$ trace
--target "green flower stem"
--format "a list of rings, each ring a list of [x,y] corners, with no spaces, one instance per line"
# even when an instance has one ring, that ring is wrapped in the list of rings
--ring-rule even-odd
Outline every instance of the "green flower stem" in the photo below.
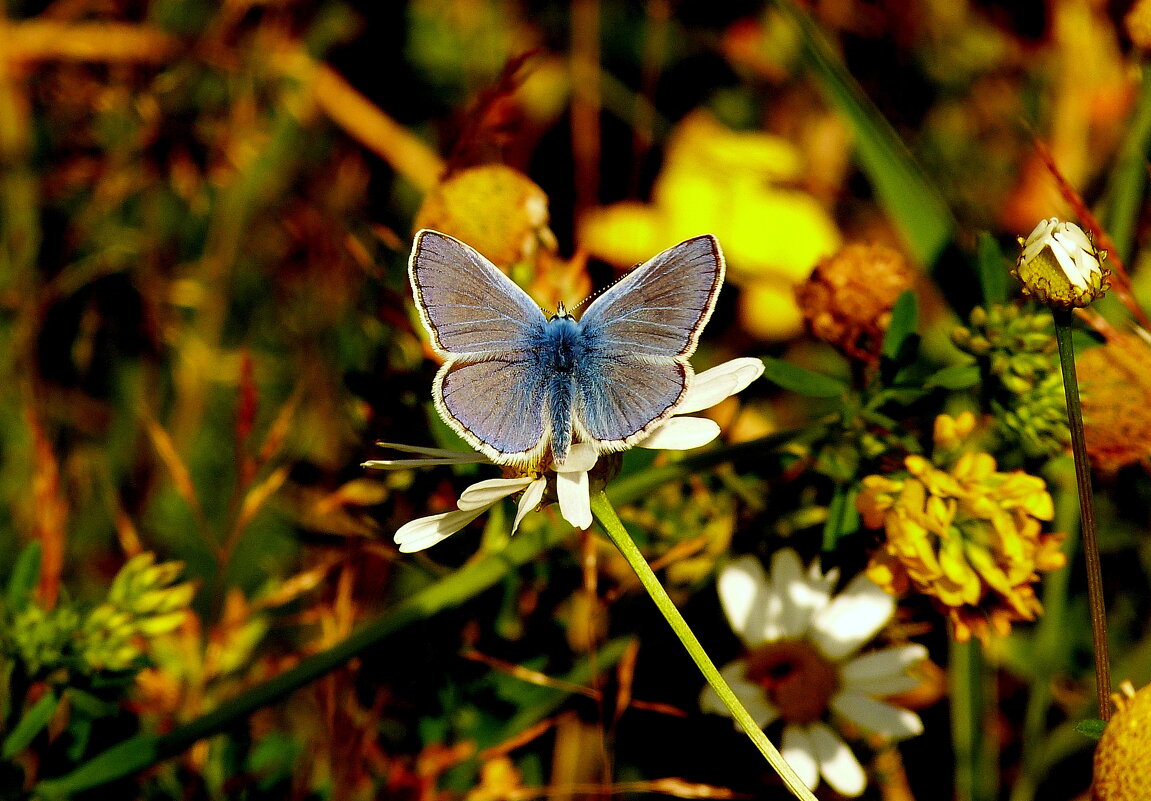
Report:
[[[951,701],[951,716],[956,765],[956,796],[959,801],[993,801],[997,796],[998,763],[997,758],[998,743],[992,734],[994,727],[989,719],[994,704],[993,687],[980,642],[976,638],[964,643],[952,641],[949,659],[949,677]]]
[[[815,797],[781,755],[737,698],[712,661],[664,589],[616,514],[611,502],[602,491],[591,496],[592,512],[609,537],[622,554],[705,678],[731,713],[734,720],[739,724],[793,794],[804,801],[815,801]]]
[[[1062,371],[1075,467],[1082,525],[1081,529],[1088,584],[1088,595],[1092,636],[1096,662],[1096,691],[1100,717],[1105,721],[1110,718],[1111,679],[1101,565],[1098,547],[1092,490],[1076,373],[1072,335],[1072,311],[1052,308]]]

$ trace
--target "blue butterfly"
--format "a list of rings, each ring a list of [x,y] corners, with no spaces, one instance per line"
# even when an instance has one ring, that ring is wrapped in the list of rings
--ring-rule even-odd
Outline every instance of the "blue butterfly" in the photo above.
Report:
[[[599,454],[626,449],[641,440],[676,409],[694,375],[688,360],[712,312],[726,271],[716,237],[707,234],[684,241],[644,263],[599,295],[577,321],[560,302],[556,315],[548,317],[529,295],[476,250],[451,236],[425,228],[416,235],[409,264],[409,275],[418,309],[435,351],[446,359],[433,382],[433,401],[440,416],[468,443],[496,463],[530,468],[542,462],[549,448],[554,461],[563,463],[574,441],[592,444]]]

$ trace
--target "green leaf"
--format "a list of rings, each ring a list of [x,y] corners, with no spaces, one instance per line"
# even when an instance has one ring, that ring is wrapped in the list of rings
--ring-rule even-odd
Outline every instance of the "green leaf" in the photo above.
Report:
[[[1126,124],[1126,135],[1114,160],[1105,191],[1106,207],[1102,219],[1103,227],[1108,231],[1117,251],[1115,255],[1124,261],[1129,261],[1140,211],[1143,207],[1143,196],[1147,178],[1146,169],[1147,152],[1151,144],[1151,81],[1140,81],[1140,93],[1135,110]]]
[[[898,361],[908,340],[915,332],[918,322],[917,302],[914,294],[910,289],[900,295],[892,310],[892,316],[883,341],[882,355],[893,361]]]
[[[41,558],[41,545],[37,540],[28,544],[18,555],[6,588],[6,605],[8,610],[12,612],[22,609],[28,602],[39,579]]]
[[[1007,279],[1009,274],[1010,266],[997,241],[989,232],[983,231],[978,235],[978,261],[980,281],[984,305],[1003,304],[1007,299],[1008,289]]]
[[[926,379],[924,387],[939,387],[950,390],[959,390],[968,389],[978,384],[981,380],[981,374],[977,365],[973,364],[948,366],[936,372]]]
[[[811,68],[830,104],[844,115],[854,131],[859,162],[873,184],[880,203],[891,217],[909,250],[920,264],[931,265],[952,237],[955,222],[947,206],[925,177],[899,136],[850,75],[815,23],[791,0],[775,0],[775,4],[799,29],[805,62]]]
[[[841,538],[853,533],[859,529],[860,520],[858,511],[855,506],[856,490],[852,485],[841,484],[836,486],[835,492],[828,507],[828,515],[823,529],[822,550],[827,551],[834,550]]]
[[[848,390],[848,385],[838,379],[814,372],[782,360],[771,358],[764,358],[765,370],[765,378],[784,388],[804,396],[826,398],[838,397]]]
[[[1100,719],[1088,719],[1076,723],[1074,727],[1075,731],[1084,736],[1097,741],[1101,736],[1106,726],[1106,722]]]
[[[32,741],[47,725],[58,704],[58,698],[53,691],[48,691],[29,709],[4,740],[0,752],[0,758],[8,760],[27,747]]]

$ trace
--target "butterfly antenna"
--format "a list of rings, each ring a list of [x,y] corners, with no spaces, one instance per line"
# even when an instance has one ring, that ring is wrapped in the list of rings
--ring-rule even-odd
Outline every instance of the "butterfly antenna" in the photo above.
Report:
[[[631,269],[616,278],[607,285],[589,295],[571,308],[571,312],[577,310],[593,301],[631,274],[641,264],[635,264]]]

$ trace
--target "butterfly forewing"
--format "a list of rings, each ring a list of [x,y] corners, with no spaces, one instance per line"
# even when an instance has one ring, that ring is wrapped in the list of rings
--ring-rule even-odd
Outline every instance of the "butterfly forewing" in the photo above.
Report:
[[[724,274],[724,262],[718,243],[712,235],[706,235],[687,240],[663,252],[637,268],[606,291],[594,301],[580,320],[581,324],[606,352],[655,357],[688,357],[694,352],[699,335],[711,314]]]
[[[543,313],[527,294],[477,251],[456,239],[433,230],[422,230],[417,234],[409,265],[409,275],[422,320],[432,336],[434,346],[440,354],[461,357],[478,354],[499,354],[522,350],[533,333],[546,323]]]

